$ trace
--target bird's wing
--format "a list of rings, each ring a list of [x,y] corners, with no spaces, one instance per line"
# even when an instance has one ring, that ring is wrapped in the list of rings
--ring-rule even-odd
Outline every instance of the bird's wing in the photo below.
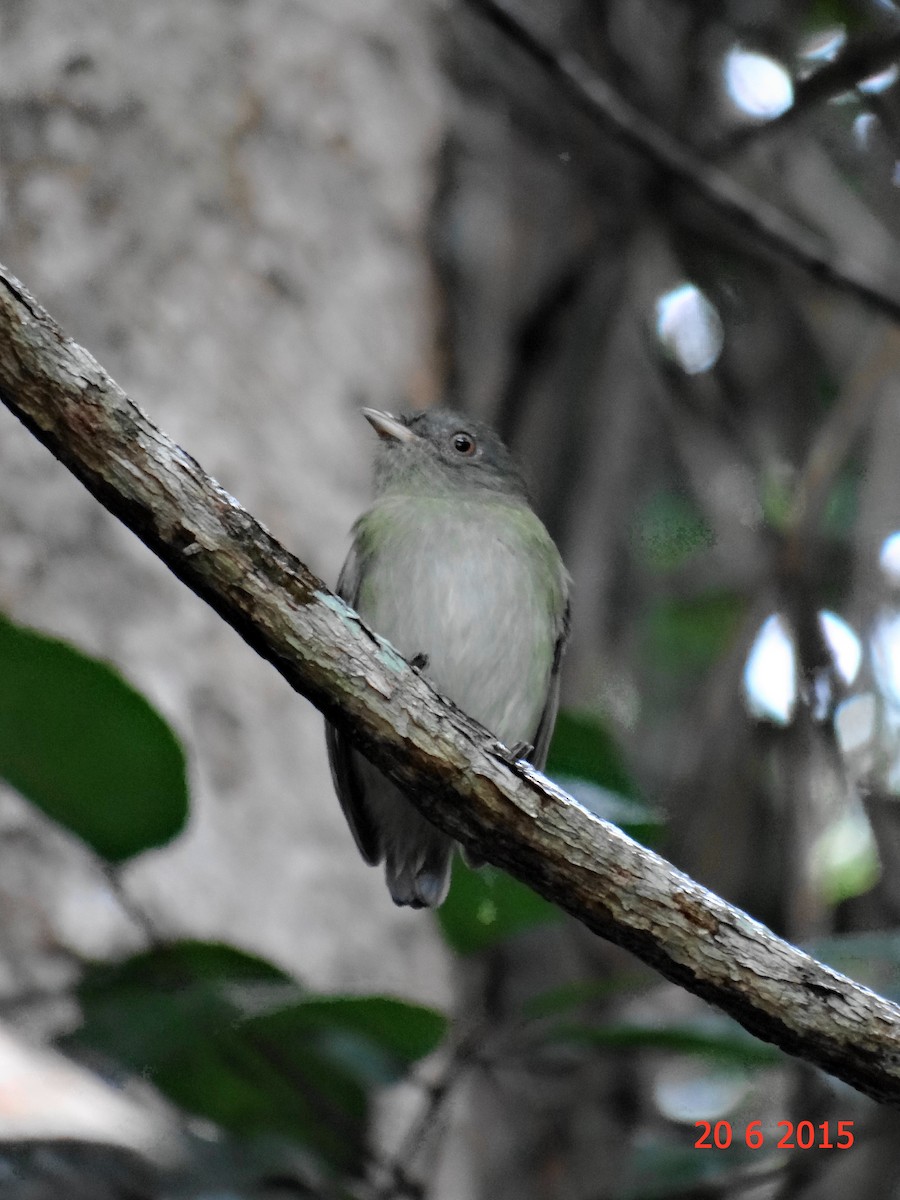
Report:
[[[569,632],[570,603],[567,599],[554,650],[554,655],[547,696],[530,752],[524,755],[525,759],[530,762],[539,770],[543,770],[545,765],[559,704],[561,659]],[[465,847],[461,847],[464,860],[471,868],[478,868],[484,865],[485,859]]]
[[[358,768],[356,755],[347,737],[336,730],[334,726],[326,722],[325,730],[327,750],[335,789],[346,819],[363,859],[373,866],[383,858],[383,850],[377,826],[367,805],[363,783]],[[350,551],[340,574],[336,589],[337,594],[349,604],[356,606],[359,596],[361,572],[358,552],[355,546]]]
[[[527,757],[538,770],[543,770],[545,765],[559,704],[561,660],[569,630],[570,605],[567,599],[554,651],[554,656],[547,697],[533,742],[534,751]]]

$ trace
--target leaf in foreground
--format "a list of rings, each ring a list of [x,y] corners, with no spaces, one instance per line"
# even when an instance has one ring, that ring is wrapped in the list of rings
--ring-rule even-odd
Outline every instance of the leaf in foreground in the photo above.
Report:
[[[83,654],[66,643],[17,626],[0,616],[0,773],[16,790],[110,861],[118,862],[171,840],[183,827],[189,810],[183,749],[167,724],[148,702],[109,666]]]
[[[87,974],[79,993],[85,1023],[69,1042],[103,1052],[123,1066],[150,1079],[179,1106],[241,1135],[276,1134],[298,1141],[334,1170],[352,1174],[362,1169],[371,1087],[400,1079],[414,1062],[436,1048],[446,1032],[446,1018],[432,1010],[387,997],[338,997],[308,994],[285,973],[263,960],[216,943],[186,942],[147,952],[115,966],[96,967]]]

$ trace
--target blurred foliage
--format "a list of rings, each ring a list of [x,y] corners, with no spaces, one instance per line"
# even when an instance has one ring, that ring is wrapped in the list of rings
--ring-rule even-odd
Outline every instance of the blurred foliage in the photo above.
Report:
[[[173,839],[183,827],[189,810],[184,755],[179,742],[160,715],[113,668],[87,656],[63,642],[16,625],[0,616],[0,774],[20,793],[89,844],[99,854],[115,863]]]
[[[712,593],[693,599],[670,598],[658,600],[648,612],[646,626],[646,653],[655,671],[683,681],[686,676],[699,675],[709,670],[722,655],[736,632],[745,608],[745,601],[739,595],[731,593]]]
[[[851,34],[866,28],[870,21],[865,5],[860,5],[854,0],[812,0],[801,14],[804,28],[813,33],[830,26],[846,29]]]
[[[83,1023],[61,1043],[68,1048],[98,1052],[116,1066],[147,1078],[184,1109],[241,1136],[278,1135],[299,1141],[332,1171],[353,1176],[363,1171],[372,1089],[398,1081],[416,1061],[433,1051],[446,1035],[447,1019],[431,1009],[385,997],[312,995],[276,966],[225,944],[190,941],[160,946],[116,964],[88,965],[77,991]],[[0,772],[16,789],[114,864],[174,837],[184,825],[189,806],[183,752],[171,730],[145,699],[109,667],[63,643],[0,619]]]
[[[508,937],[536,926],[560,920],[562,915],[559,909],[507,874],[489,867],[472,870],[458,858],[454,863],[451,889],[446,901],[436,912],[437,923],[447,944],[459,954],[471,954],[485,949]]]
[[[714,543],[714,535],[699,507],[688,496],[668,491],[659,491],[648,500],[638,515],[634,537],[649,567],[661,571],[681,565],[695,553],[710,548]]]
[[[812,862],[811,872],[827,902],[834,906],[850,898],[868,893],[877,883],[880,875],[880,862],[876,843],[864,814],[860,810],[841,817],[825,830],[813,846],[811,854]]]
[[[147,1078],[185,1111],[206,1117],[239,1135],[277,1134],[300,1141],[333,1171],[358,1175],[364,1166],[371,1087],[398,1081],[415,1061],[434,1050],[446,1033],[447,1019],[433,1010],[389,998],[310,995],[273,965],[225,945],[185,941],[146,952],[124,962],[89,968],[78,990],[84,1023],[64,1044],[100,1051],[121,1066]]]
[[[596,715],[563,709],[558,716],[547,759],[546,773],[553,778],[563,777],[584,781],[631,799],[637,799],[637,791],[622,754],[608,728]]]
[[[621,1193],[621,1200],[663,1200],[668,1196],[698,1196],[727,1194],[730,1174],[738,1164],[754,1162],[753,1152],[740,1145],[729,1147],[727,1164],[722,1162],[722,1153],[702,1154],[689,1145],[679,1145],[671,1139],[655,1138],[637,1145],[631,1165],[631,1179]]]
[[[747,1067],[768,1067],[782,1063],[785,1059],[779,1050],[753,1037],[734,1022],[728,1022],[728,1028],[711,1029],[708,1022],[697,1021],[693,1026],[673,1024],[652,1027],[611,1023],[599,1027],[572,1023],[561,1023],[549,1028],[543,1035],[548,1041],[562,1042],[602,1051],[635,1049],[667,1051],[709,1059],[719,1064]]]
[[[822,519],[823,532],[830,537],[846,541],[852,535],[858,515],[860,481],[860,468],[858,464],[852,464],[848,469],[841,472],[830,491]]]
[[[819,938],[805,945],[808,952],[820,960],[891,1000],[900,1003],[900,933],[892,930],[845,934]]]
[[[586,979],[549,989],[530,998],[522,1007],[521,1041],[536,1052],[554,1045],[566,1045],[602,1055],[612,1051],[660,1051],[708,1061],[725,1068],[739,1068],[749,1071],[781,1065],[787,1060],[781,1050],[756,1038],[731,1018],[720,1013],[702,1010],[689,1020],[659,1019],[652,1022],[625,1021],[608,1017],[601,1021],[596,1020],[597,1005],[646,996],[655,983],[645,977],[621,973],[602,980]]]
[[[549,1017],[629,992],[636,993],[646,990],[647,981],[644,975],[627,976],[623,973],[602,979],[593,978],[574,981],[552,987],[528,998],[522,1006],[522,1016],[529,1020],[538,1020]]]
[[[896,201],[900,88],[890,70],[900,36],[898,5],[835,0],[798,6],[617,1],[600,7],[575,0],[548,16],[536,2],[502,7],[566,65],[547,72],[511,34],[491,45],[476,20],[458,39],[454,68],[463,107],[443,184],[439,227],[451,313],[450,378],[463,406],[497,419],[533,472],[534,490],[574,580],[572,637],[563,675],[564,701],[580,712],[563,714],[547,770],[582,803],[656,845],[684,871],[801,944],[830,929],[897,926],[900,637],[894,628],[875,654],[876,613],[897,621],[900,540],[885,559],[900,507],[896,454],[900,213]],[[507,1018],[528,1021],[529,1085],[539,1094],[547,1071],[571,1064],[570,1091],[553,1076],[559,1102],[540,1166],[568,1196],[741,1195],[753,1182],[728,1176],[761,1159],[742,1146],[723,1155],[697,1153],[688,1111],[742,1121],[870,1111],[729,1023],[711,1028],[677,992],[622,984],[620,957],[559,924],[496,957]],[[837,1198],[848,1182],[823,1156],[812,1166],[761,1182],[773,1194]],[[839,938],[835,965],[864,980],[886,993],[896,984],[894,947],[859,946],[860,959]],[[845,1167],[867,1195],[900,1170],[897,1126],[886,1125],[877,1168]],[[515,1162],[535,1162],[530,1111],[504,1177],[486,1168],[498,1200],[516,1195]],[[561,79],[573,63],[604,111],[594,121]],[[715,169],[725,171],[742,216],[711,197]],[[872,721],[831,722],[854,698],[871,702]],[[883,796],[880,827],[858,805],[873,789]],[[537,952],[559,969],[560,979],[535,982]],[[674,1060],[687,1081],[673,1105],[666,1091]],[[675,172],[662,148],[669,137],[682,156]],[[565,1121],[571,1144],[560,1150],[551,1132]],[[608,731],[592,729],[594,711],[609,715]],[[518,1092],[507,1103],[508,1124],[516,1125]],[[854,280],[872,285],[865,308]],[[727,1068],[742,1086],[718,1087]],[[754,716],[785,711],[781,725]],[[840,618],[823,631],[823,609]]]

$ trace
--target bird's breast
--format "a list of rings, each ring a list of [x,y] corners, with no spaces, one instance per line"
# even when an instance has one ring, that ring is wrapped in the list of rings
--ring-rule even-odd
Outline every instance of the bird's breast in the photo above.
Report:
[[[428,658],[424,673],[436,688],[507,743],[533,740],[546,699],[556,640],[556,608],[565,601],[553,599],[561,586],[548,568],[544,546],[535,547],[535,537],[550,540],[537,518],[527,509],[507,511],[503,505],[414,502],[375,517],[381,525],[367,554],[358,604],[362,616],[409,660],[419,654]]]

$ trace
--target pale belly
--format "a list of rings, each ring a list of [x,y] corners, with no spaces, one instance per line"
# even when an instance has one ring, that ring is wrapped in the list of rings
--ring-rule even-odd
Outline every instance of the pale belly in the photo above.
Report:
[[[359,599],[360,614],[408,659],[424,654],[428,661],[423,673],[436,689],[508,744],[534,741],[548,693],[556,639],[555,621],[547,595],[546,576],[532,566],[525,547],[505,529],[502,536],[491,536],[491,521],[480,520],[475,528],[455,519],[448,522],[432,522],[388,540],[370,563]]]

